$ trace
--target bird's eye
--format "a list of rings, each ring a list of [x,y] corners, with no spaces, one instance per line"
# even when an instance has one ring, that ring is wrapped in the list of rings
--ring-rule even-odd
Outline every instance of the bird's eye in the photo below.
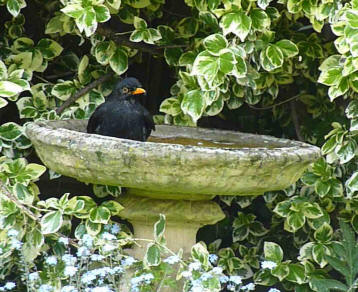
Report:
[[[126,87],[125,86],[122,90],[123,93],[128,93],[129,91],[130,90]]]

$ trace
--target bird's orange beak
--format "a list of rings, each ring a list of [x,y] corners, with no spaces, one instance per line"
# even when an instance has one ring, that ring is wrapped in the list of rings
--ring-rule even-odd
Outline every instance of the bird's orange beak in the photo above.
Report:
[[[146,93],[146,91],[144,89],[140,88],[136,88],[136,90],[131,92],[133,95],[142,94]]]

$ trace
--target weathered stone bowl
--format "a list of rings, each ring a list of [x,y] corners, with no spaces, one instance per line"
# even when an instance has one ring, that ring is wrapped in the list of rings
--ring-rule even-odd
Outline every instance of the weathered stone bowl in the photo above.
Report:
[[[153,140],[174,138],[179,141],[187,139],[196,139],[201,146],[196,146],[151,142],[141,142],[102,136],[86,133],[87,120],[67,120],[29,123],[26,128],[26,133],[32,142],[39,157],[47,167],[61,174],[72,177],[84,182],[128,187],[127,195],[119,199],[125,206],[122,216],[132,222],[135,230],[141,230],[142,236],[151,236],[152,224],[157,218],[158,213],[166,214],[168,224],[183,229],[181,233],[174,229],[172,235],[168,235],[168,245],[190,248],[195,241],[195,235],[198,228],[206,224],[212,224],[225,217],[218,205],[210,200],[216,195],[259,195],[266,191],[284,189],[296,181],[311,162],[315,161],[320,155],[319,148],[300,142],[266,136],[219,130],[159,125],[153,135]],[[215,147],[208,147],[203,145],[212,144],[216,141],[222,142]],[[142,229],[147,226],[147,232]]]
[[[267,191],[284,189],[296,181],[310,163],[319,157],[320,153],[318,148],[304,143],[271,137],[236,132],[197,128],[169,126],[164,125],[158,126],[152,136],[165,138],[180,137],[236,143],[235,147],[241,144],[244,148],[231,148],[227,143],[227,149],[208,147],[134,141],[84,133],[87,121],[83,120],[69,120],[65,121],[51,121],[44,123],[32,123],[27,126],[26,132],[35,147],[37,153],[46,166],[59,173],[75,178],[80,181],[100,184],[117,185],[135,189],[144,196],[151,196],[155,193],[163,198],[170,199],[170,196],[187,200],[195,200],[202,196],[225,195],[257,195]]]

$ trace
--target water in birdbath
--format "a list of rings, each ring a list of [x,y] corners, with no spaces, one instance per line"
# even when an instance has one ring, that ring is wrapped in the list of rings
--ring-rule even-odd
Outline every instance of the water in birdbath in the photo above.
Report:
[[[162,137],[150,136],[147,141],[150,142],[169,144],[176,144],[188,146],[210,147],[211,148],[235,149],[250,148],[264,148],[268,149],[279,148],[279,146],[275,147],[275,145],[269,144],[271,145],[266,145],[242,142],[242,143],[227,141],[223,140],[219,141],[202,139],[189,138],[185,137]]]

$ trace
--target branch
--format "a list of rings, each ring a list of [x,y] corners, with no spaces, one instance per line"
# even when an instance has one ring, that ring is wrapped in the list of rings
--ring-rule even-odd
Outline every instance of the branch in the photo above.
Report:
[[[301,95],[302,94],[297,94],[299,95],[296,95],[281,102],[274,104],[270,106],[264,107],[255,107],[251,105],[249,105],[249,107],[255,110],[266,110],[274,108],[274,107],[282,105],[286,103],[294,100],[300,97]]]
[[[93,82],[89,84],[80,90],[75,94],[65,101],[61,106],[56,109],[56,113],[59,115],[68,107],[73,104],[76,100],[90,91],[102,83],[110,79],[113,75],[113,73],[109,73],[107,74],[102,76]]]
[[[29,210],[17,200],[3,184],[3,183],[0,182],[0,189],[5,195],[7,197],[20,209],[28,216],[33,220],[38,222],[39,220],[39,218],[33,213]]]
[[[299,141],[304,141],[304,139],[301,133],[299,121],[295,106],[295,101],[293,100],[290,104],[291,109],[291,113],[292,119],[295,129],[296,135]]]
[[[117,44],[126,46],[135,49],[154,55],[162,56],[163,54],[160,50],[167,48],[183,48],[188,46],[186,45],[176,44],[170,45],[166,45],[160,46],[152,45],[140,42],[139,43],[135,42],[131,42],[126,36],[119,34],[115,32],[110,28],[106,26],[102,25],[100,25],[95,32],[113,41]]]

